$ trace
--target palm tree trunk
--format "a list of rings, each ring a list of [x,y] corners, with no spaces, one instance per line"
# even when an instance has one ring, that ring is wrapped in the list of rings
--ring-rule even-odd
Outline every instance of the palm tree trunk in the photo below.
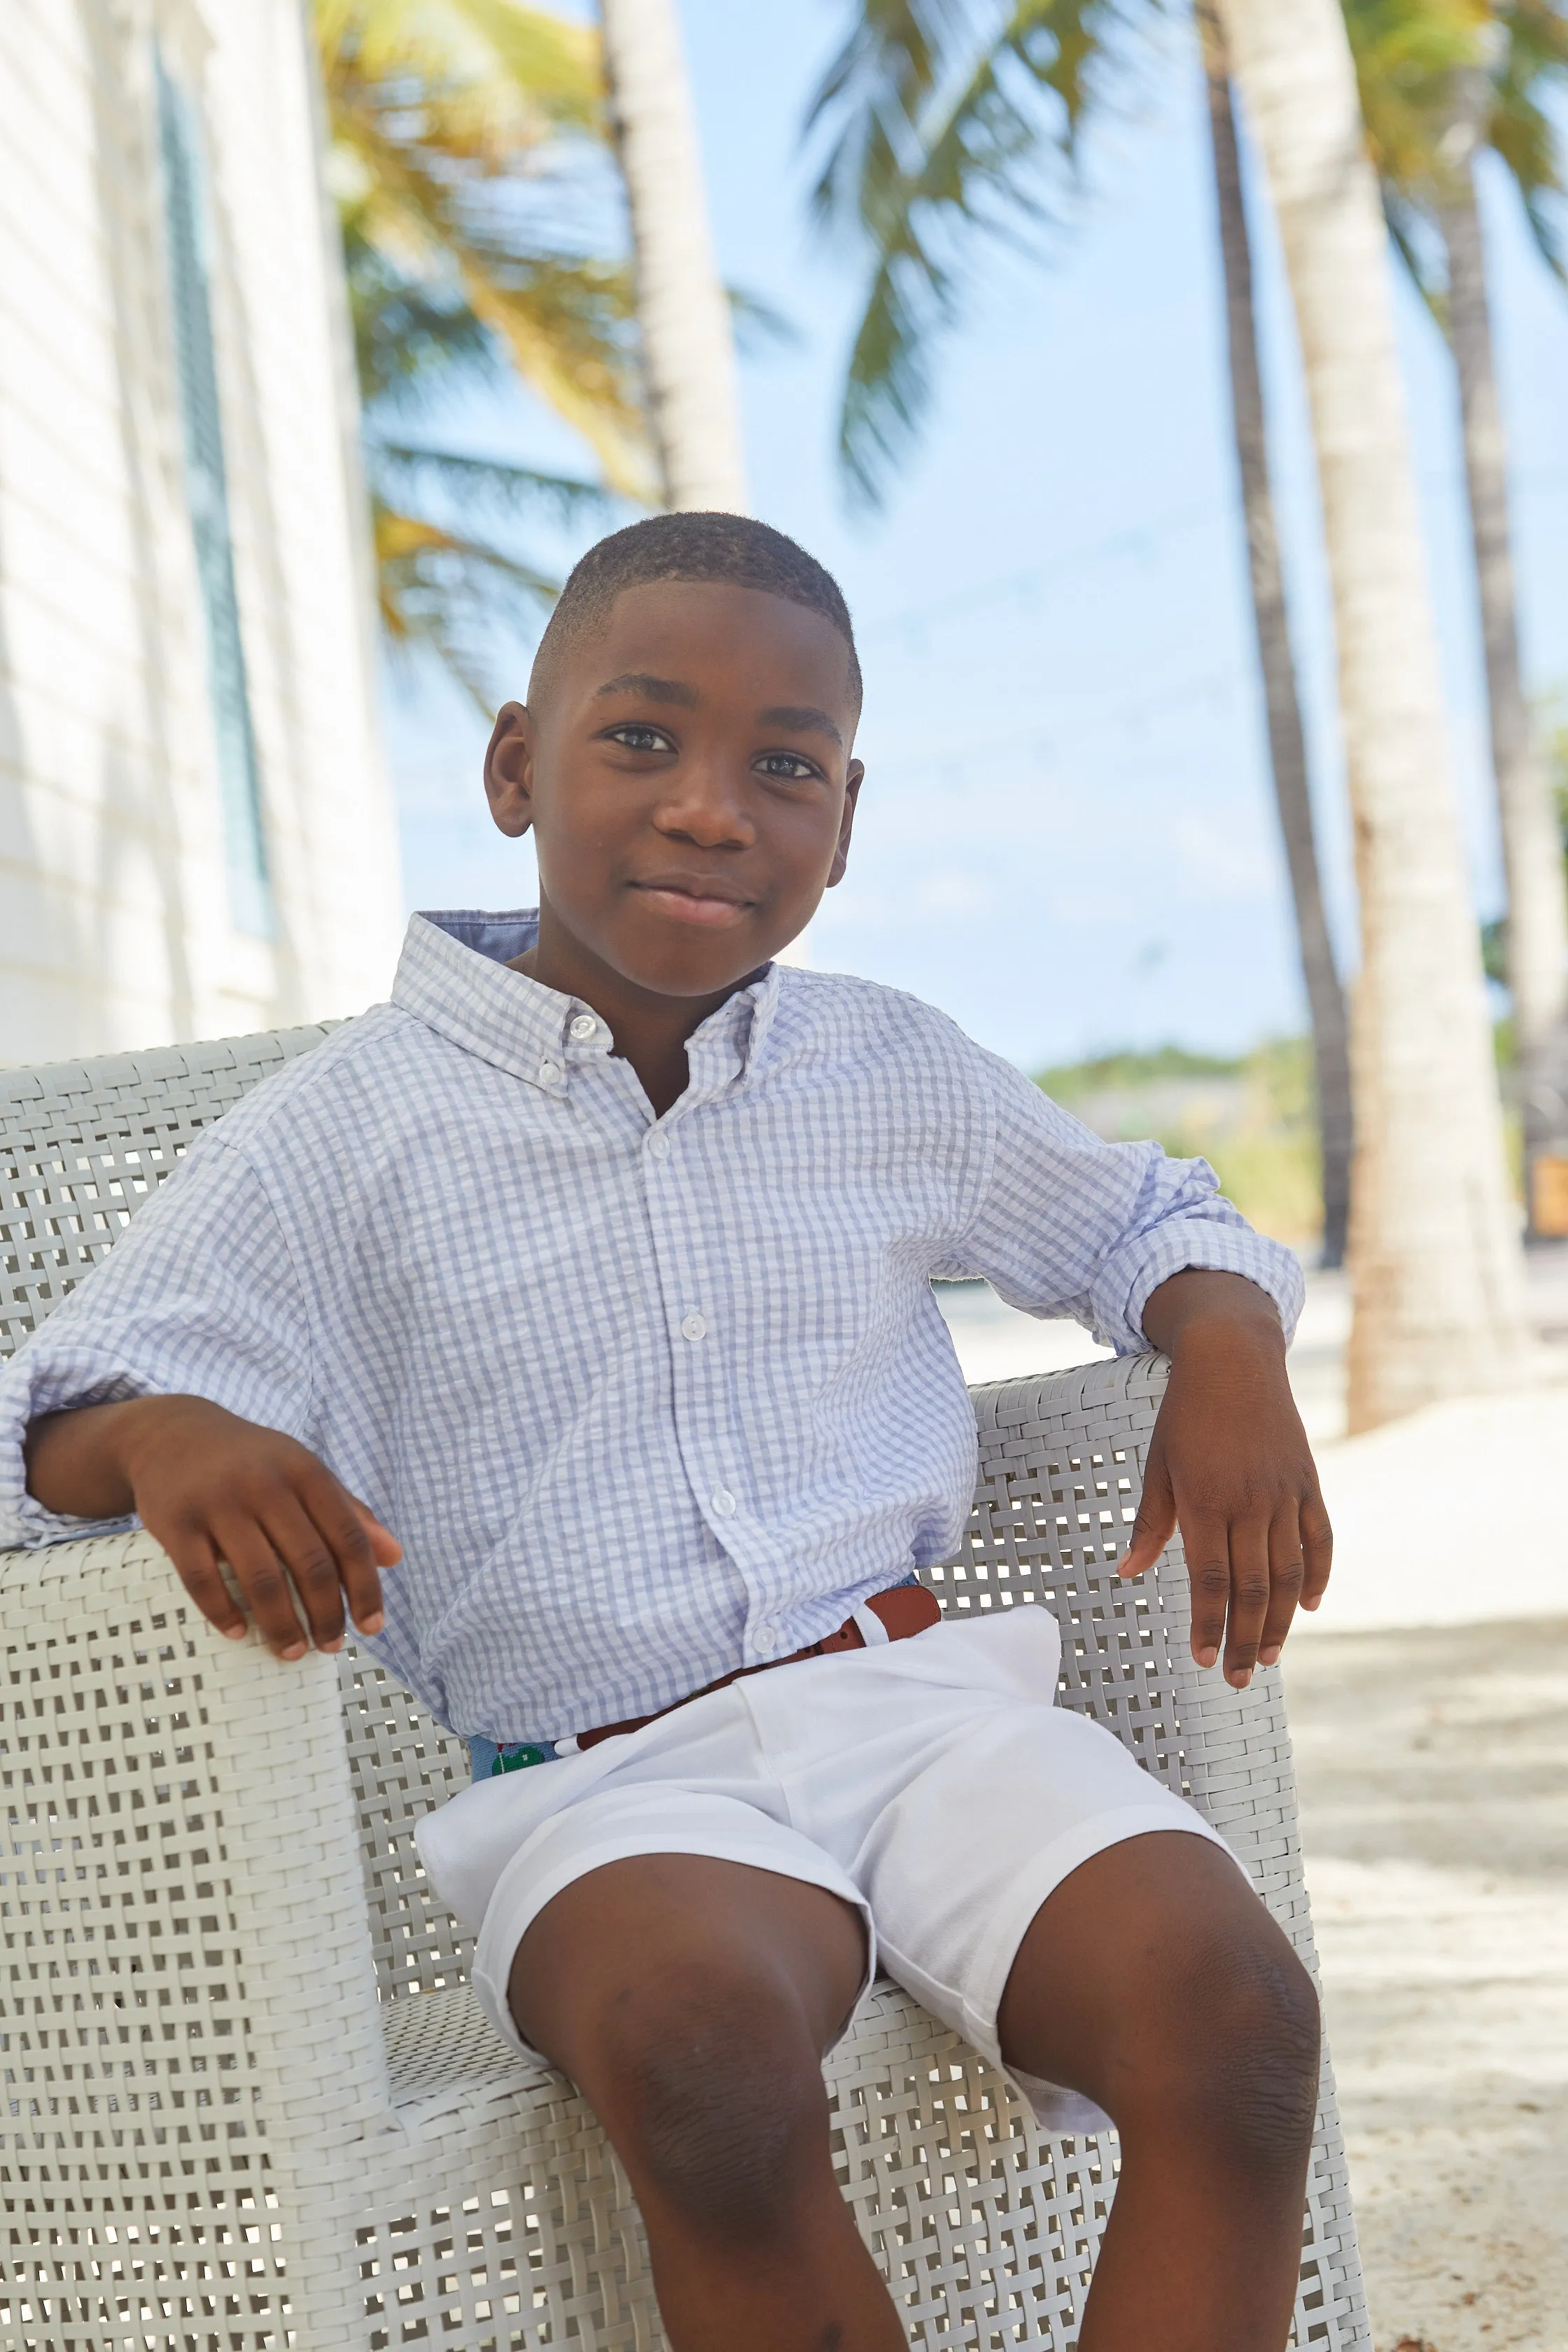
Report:
[[[1243,199],[1232,92],[1222,28],[1213,0],[1198,0],[1197,16],[1205,59],[1225,285],[1234,430],[1246,518],[1252,604],[1265,692],[1271,769],[1294,905],[1299,945],[1313,1034],[1324,1212],[1322,1265],[1337,1268],[1343,1261],[1348,1230],[1352,1119],[1347,1011],[1324,913],[1303,734],[1269,477],[1254,302],[1251,253]]]
[[[1510,1193],[1478,938],[1447,759],[1446,719],[1394,328],[1384,219],[1363,136],[1352,57],[1338,0],[1218,0],[1234,67],[1267,167],[1284,243],[1313,420],[1336,623],[1340,688],[1360,891],[1362,968],[1352,1001],[1352,1058],[1356,1139],[1351,1225],[1353,1312],[1349,1366],[1349,1425],[1364,1430],[1439,1398],[1516,1383],[1530,1365],[1516,1218]]]
[[[627,195],[635,260],[637,308],[653,433],[661,465],[666,502],[669,508],[746,511],[747,499],[732,336],[728,305],[711,249],[695,118],[674,0],[600,0],[612,126]]]
[[[1445,193],[1438,215],[1448,260],[1450,333],[1460,389],[1465,464],[1482,625],[1492,753],[1509,902],[1506,933],[1507,974],[1514,1008],[1527,1163],[1531,1170],[1542,1152],[1568,1149],[1568,1112],[1561,1090],[1568,1041],[1568,894],[1564,890],[1561,845],[1547,774],[1532,733],[1521,677],[1509,520],[1506,443],[1497,389],[1489,312],[1483,239],[1471,160],[1468,155]]]

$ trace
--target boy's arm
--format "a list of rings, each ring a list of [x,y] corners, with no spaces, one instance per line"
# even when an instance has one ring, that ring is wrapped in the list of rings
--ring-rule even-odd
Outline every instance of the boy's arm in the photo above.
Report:
[[[1286,1375],[1284,1334],[1275,1301],[1238,1274],[1190,1268],[1165,1279],[1146,1299],[1141,1318],[1148,1340],[1173,1359],[1170,1381],[1152,1436],[1132,1539],[1119,1572],[1129,1578],[1151,1569],[1179,1522],[1192,1585],[1192,1654],[1204,1666],[1214,1664],[1224,1644],[1226,1679],[1245,1687],[1256,1664],[1277,1661],[1298,1604],[1316,1610],[1329,1579],[1332,1540],[1311,1454]]]
[[[1154,1142],[1105,1143],[999,1058],[968,1045],[967,1082],[984,1112],[984,1144],[965,1227],[946,1271],[984,1275],[1009,1302],[1037,1315],[1072,1316],[1123,1354],[1152,1346],[1171,1353],[1173,1367],[1146,1464],[1144,1493],[1123,1575],[1150,1569],[1178,1522],[1185,1542],[1193,1585],[1193,1653],[1206,1666],[1224,1650],[1226,1678],[1243,1687],[1258,1660],[1277,1657],[1299,1599],[1315,1607],[1328,1579],[1331,1538],[1310,1454],[1285,1373],[1285,1349],[1304,1295],[1301,1271],[1292,1253],[1256,1233],[1223,1197],[1205,1161],[1170,1160]]]
[[[135,1514],[168,1553],[194,1601],[220,1632],[243,1639],[247,1621],[225,1584],[219,1563],[229,1565],[270,1648],[285,1660],[303,1657],[308,1647],[289,1589],[298,1593],[316,1647],[337,1651],[344,1638],[344,1596],[356,1627],[367,1636],[381,1632],[384,1619],[378,1570],[401,1557],[396,1540],[308,1449],[279,1431],[264,1428],[198,1396],[143,1396],[48,1413],[30,1423],[25,1443],[27,1491],[47,1511],[94,1521]]]
[[[58,1541],[135,1512],[169,1553],[198,1607],[226,1633],[242,1633],[245,1621],[226,1586],[219,1562],[230,1566],[264,1635],[279,1655],[302,1656],[307,1643],[289,1586],[299,1593],[312,1638],[330,1648],[342,1640],[345,1600],[362,1631],[375,1632],[382,1607],[377,1570],[399,1557],[394,1538],[300,1441],[315,1429],[311,1300],[269,1190],[247,1156],[216,1131],[200,1141],[108,1255],[0,1369],[0,1545]]]

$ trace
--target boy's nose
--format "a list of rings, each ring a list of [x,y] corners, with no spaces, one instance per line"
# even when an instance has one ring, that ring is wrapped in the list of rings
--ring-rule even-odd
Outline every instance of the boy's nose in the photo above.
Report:
[[[657,828],[668,836],[683,838],[704,849],[750,846],[755,841],[755,829],[740,797],[721,776],[689,775],[656,809],[652,819]]]

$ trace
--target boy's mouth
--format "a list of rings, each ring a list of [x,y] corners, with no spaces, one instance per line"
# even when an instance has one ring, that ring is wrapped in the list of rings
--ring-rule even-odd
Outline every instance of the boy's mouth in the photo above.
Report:
[[[630,886],[660,911],[676,921],[705,928],[722,928],[736,925],[746,918],[753,903],[727,882],[703,877],[668,876]]]

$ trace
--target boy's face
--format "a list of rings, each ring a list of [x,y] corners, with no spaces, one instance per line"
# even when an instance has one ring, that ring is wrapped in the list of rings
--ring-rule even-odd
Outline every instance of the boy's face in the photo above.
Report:
[[[805,929],[822,895],[843,875],[862,764],[849,756],[856,720],[845,641],[822,615],[769,593],[723,583],[659,582],[623,592],[605,631],[571,644],[532,708],[508,703],[500,713],[486,761],[486,788],[497,825],[510,835],[534,831],[542,904],[581,949],[637,987],[664,996],[696,997],[730,990]]]

